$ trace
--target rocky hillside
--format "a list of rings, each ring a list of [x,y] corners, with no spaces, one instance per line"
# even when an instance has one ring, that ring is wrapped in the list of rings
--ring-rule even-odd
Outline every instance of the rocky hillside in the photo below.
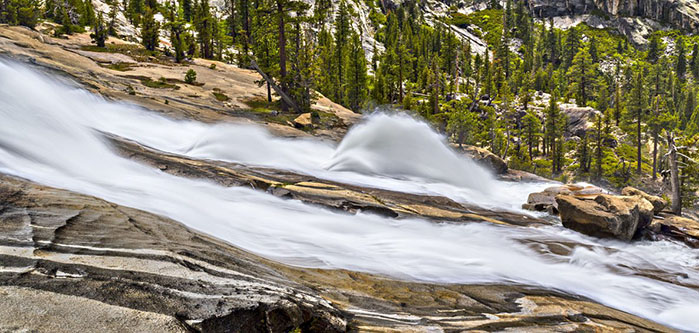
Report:
[[[532,12],[539,17],[546,18],[560,16],[572,16],[586,14],[592,14],[604,17],[627,18],[639,17],[649,19],[688,31],[695,32],[699,31],[699,3],[691,0],[579,0],[567,1],[545,0],[529,0],[529,6]]]

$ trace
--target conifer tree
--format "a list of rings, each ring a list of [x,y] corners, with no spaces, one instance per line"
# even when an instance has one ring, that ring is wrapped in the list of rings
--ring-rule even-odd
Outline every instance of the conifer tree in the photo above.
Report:
[[[690,66],[692,74],[695,80],[699,79],[699,44],[695,43],[694,46],[691,59]]]
[[[356,112],[360,111],[367,97],[367,63],[363,47],[359,36],[357,33],[353,33],[349,45],[349,59],[346,77],[348,81],[345,94],[347,101],[347,106],[351,109]]]
[[[335,41],[335,59],[337,71],[336,74],[336,84],[337,88],[335,92],[335,99],[342,102],[343,96],[345,81],[345,75],[347,59],[347,46],[351,31],[350,18],[350,14],[349,9],[345,0],[341,0],[335,19],[334,29],[336,34],[334,35]]]
[[[540,119],[536,114],[534,110],[529,109],[526,113],[522,120],[523,122],[523,127],[526,133],[526,143],[528,147],[528,157],[531,162],[534,157],[533,150],[538,147],[539,138],[541,134],[540,131],[542,125]]]
[[[637,173],[641,175],[642,169],[641,167],[642,163],[642,156],[641,152],[642,146],[642,129],[643,117],[645,109],[645,86],[643,72],[643,68],[638,68],[634,77],[632,90],[630,95],[629,112],[629,120],[636,124],[635,125],[636,130],[635,135],[637,150]]]
[[[182,7],[177,7],[173,4],[171,4],[169,10],[169,21],[165,27],[170,31],[170,40],[173,50],[176,62],[179,63],[185,58],[186,44],[185,38],[186,30]]]
[[[191,22],[193,15],[193,13],[192,0],[180,0],[181,2],[181,6],[183,13],[183,17],[184,21],[189,22]]]
[[[663,50],[661,50],[661,46],[662,42],[657,34],[652,34],[650,40],[647,55],[647,60],[652,63],[658,60],[660,56],[663,52]]]
[[[0,23],[6,23],[12,25],[22,25],[30,28],[34,28],[38,22],[41,5],[38,0],[0,0]]]
[[[154,11],[149,7],[147,7],[143,16],[143,20],[141,29],[141,33],[142,43],[147,50],[151,51],[155,50],[159,43],[159,31],[160,27],[159,23],[155,20],[154,15]]]
[[[83,12],[81,13],[81,17],[80,24],[83,26],[93,26],[96,24],[96,20],[97,20],[92,2],[92,0],[84,0],[84,3],[82,7],[83,8]]]
[[[108,30],[105,24],[102,13],[100,13],[95,24],[93,28],[93,32],[90,36],[93,42],[99,47],[104,47],[108,34]]]
[[[682,79],[685,77],[687,65],[686,53],[684,39],[683,37],[679,37],[676,42],[677,57],[676,64],[675,68],[677,76]]]
[[[143,0],[129,0],[127,9],[126,16],[130,21],[136,27],[140,26],[141,22],[141,16],[144,12],[144,8],[145,6]]]
[[[110,6],[110,11],[108,16],[109,18],[108,27],[107,31],[109,36],[116,36],[117,34],[116,29],[117,9],[118,11],[117,5],[117,1],[113,1],[111,5]]]
[[[449,103],[451,110],[449,110],[447,124],[446,128],[448,133],[456,137],[456,141],[461,148],[464,143],[470,143],[474,134],[475,126],[478,122],[478,120],[475,114],[469,111],[468,104],[465,100],[454,100]]]
[[[568,71],[568,78],[573,82],[571,89],[575,91],[576,99],[577,103],[582,106],[586,106],[589,98],[592,94],[594,82],[594,74],[596,65],[591,58],[588,47],[584,47],[579,49],[573,60],[572,64]]]

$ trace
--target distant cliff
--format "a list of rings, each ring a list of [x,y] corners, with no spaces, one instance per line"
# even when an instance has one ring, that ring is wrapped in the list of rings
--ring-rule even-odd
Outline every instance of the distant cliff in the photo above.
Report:
[[[699,32],[699,3],[695,0],[529,0],[529,6],[534,15],[543,18],[584,14],[594,14],[613,17],[644,17],[688,31]]]

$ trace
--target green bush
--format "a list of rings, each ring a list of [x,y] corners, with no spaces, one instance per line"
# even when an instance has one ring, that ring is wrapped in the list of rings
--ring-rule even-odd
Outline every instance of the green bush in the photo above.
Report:
[[[186,72],[184,81],[188,84],[192,84],[197,81],[196,80],[197,73],[192,69],[190,69]]]

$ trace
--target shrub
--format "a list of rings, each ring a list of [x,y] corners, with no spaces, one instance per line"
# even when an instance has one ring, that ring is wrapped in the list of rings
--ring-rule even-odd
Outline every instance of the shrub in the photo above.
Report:
[[[195,81],[196,83],[196,78],[197,74],[196,73],[193,69],[189,69],[186,73],[185,75],[185,79],[184,79],[187,84],[193,84]]]

